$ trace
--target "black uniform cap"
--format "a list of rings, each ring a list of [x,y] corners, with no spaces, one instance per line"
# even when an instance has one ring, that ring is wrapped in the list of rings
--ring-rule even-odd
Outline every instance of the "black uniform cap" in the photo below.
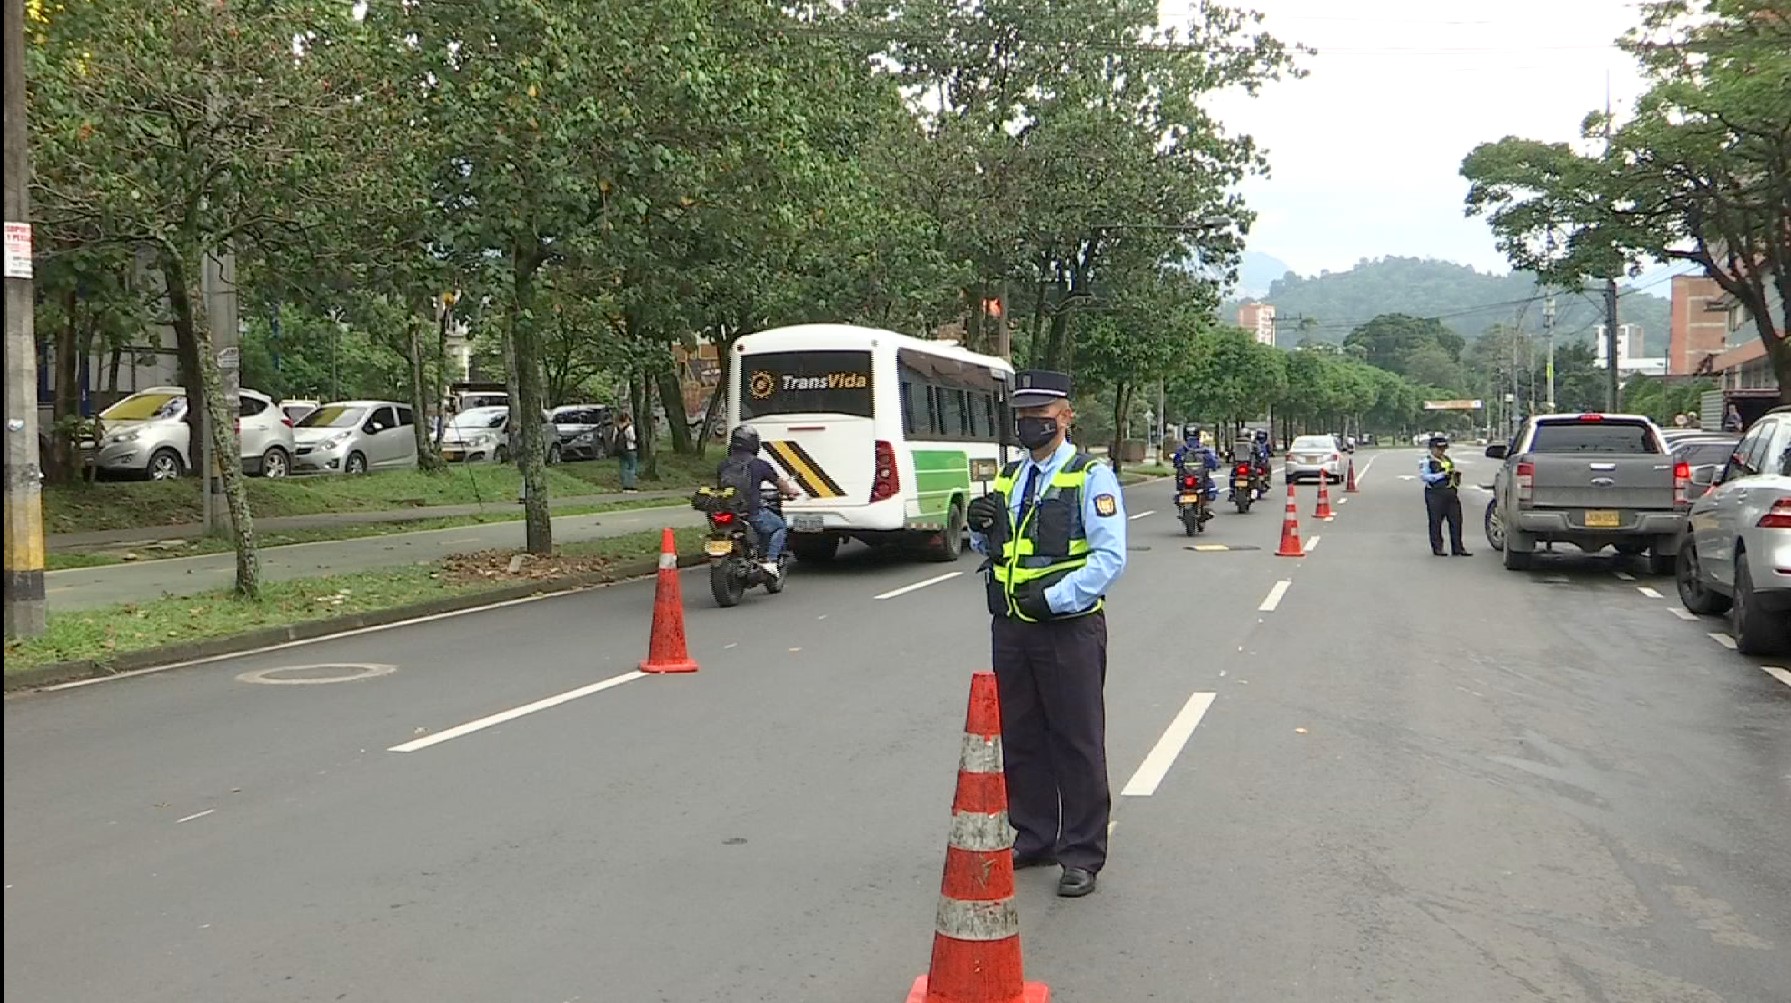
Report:
[[[1054,400],[1069,399],[1072,389],[1071,379],[1067,374],[1045,370],[1022,370],[1015,373],[1014,389],[1010,402],[1015,409],[1044,406]]]

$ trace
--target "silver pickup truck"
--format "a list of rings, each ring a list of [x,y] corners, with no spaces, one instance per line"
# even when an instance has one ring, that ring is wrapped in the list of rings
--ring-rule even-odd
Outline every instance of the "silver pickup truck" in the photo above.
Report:
[[[1611,546],[1624,555],[1648,554],[1648,571],[1666,575],[1673,571],[1679,531],[1689,502],[1690,467],[1675,462],[1654,422],[1640,415],[1564,414],[1535,417],[1526,422],[1511,445],[1489,445],[1485,455],[1505,462],[1495,479],[1486,518],[1489,543],[1502,551],[1506,569],[1528,569],[1538,547],[1568,542],[1589,554]]]

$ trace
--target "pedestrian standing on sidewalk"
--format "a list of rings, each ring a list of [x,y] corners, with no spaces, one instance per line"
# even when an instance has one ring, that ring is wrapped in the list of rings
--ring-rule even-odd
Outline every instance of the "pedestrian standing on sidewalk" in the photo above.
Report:
[[[1103,610],[1105,593],[1126,566],[1126,521],[1118,480],[1109,466],[1066,441],[1073,418],[1070,377],[1053,371],[1017,372],[1012,400],[1018,439],[1030,454],[1003,467],[989,493],[972,500],[966,512],[974,549],[987,556],[987,594],[992,620],[993,669],[997,678],[1010,823],[1017,829],[1012,852],[1015,868],[1061,864],[1057,894],[1077,898],[1091,893],[1106,857],[1111,802],[1105,748],[1104,686],[1107,664],[1107,628]]]
[[[1447,454],[1448,437],[1438,434],[1429,439],[1430,453],[1420,464],[1420,475],[1425,485],[1425,497],[1431,550],[1435,556],[1473,556],[1466,550],[1462,536],[1462,508],[1459,497],[1461,477],[1459,469]],[[1450,553],[1444,551],[1443,526],[1446,521],[1449,528]]]
[[[621,488],[624,493],[637,493],[636,480],[638,468],[639,454],[638,434],[631,417],[628,413],[624,412],[616,417],[616,451],[619,459]]]

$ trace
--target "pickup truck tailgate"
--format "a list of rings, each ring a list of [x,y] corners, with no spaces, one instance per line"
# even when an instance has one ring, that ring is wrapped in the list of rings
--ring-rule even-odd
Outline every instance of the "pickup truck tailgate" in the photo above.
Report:
[[[1532,454],[1523,458],[1534,466],[1534,489],[1530,507],[1647,510],[1671,510],[1675,505],[1675,484],[1672,457],[1668,455]]]

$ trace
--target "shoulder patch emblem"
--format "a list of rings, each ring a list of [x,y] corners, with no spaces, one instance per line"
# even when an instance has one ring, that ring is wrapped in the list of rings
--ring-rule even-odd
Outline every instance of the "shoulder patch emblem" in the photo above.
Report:
[[[1103,517],[1110,517],[1116,514],[1118,509],[1117,501],[1114,495],[1105,493],[1096,496],[1093,501],[1097,514]]]

